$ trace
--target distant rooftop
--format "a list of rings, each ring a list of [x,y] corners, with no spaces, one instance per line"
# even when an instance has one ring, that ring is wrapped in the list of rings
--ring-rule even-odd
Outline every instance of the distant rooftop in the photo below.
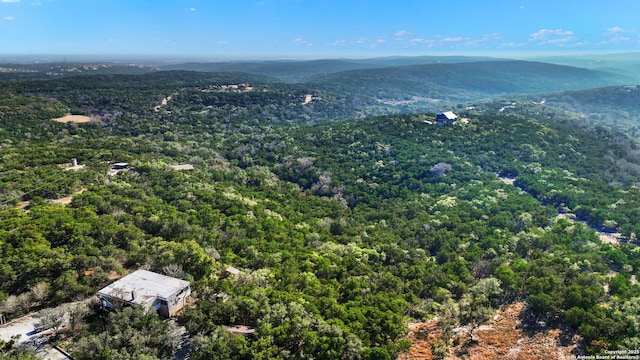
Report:
[[[241,272],[240,270],[234,267],[230,266],[225,269],[225,271],[226,271],[230,274],[234,276],[236,276],[240,274]]]
[[[178,171],[189,170],[194,170],[194,166],[190,164],[183,164],[179,165],[170,165],[171,168]]]
[[[447,119],[452,120],[453,120],[457,119],[457,115],[454,113],[450,111],[448,111],[446,112],[437,113],[440,114],[444,115]]]

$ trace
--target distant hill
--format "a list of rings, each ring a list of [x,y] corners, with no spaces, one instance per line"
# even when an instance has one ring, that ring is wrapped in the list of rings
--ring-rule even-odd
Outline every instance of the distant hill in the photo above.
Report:
[[[76,63],[58,62],[56,63],[43,63],[13,64],[9,63],[5,64],[0,64],[0,81],[46,80],[51,79],[84,75],[119,74],[134,75],[157,71],[152,67],[140,65],[125,65],[121,64],[100,62],[88,63]]]
[[[392,56],[388,57],[384,57],[354,60],[354,62],[390,66],[396,66],[419,65],[438,63],[463,63],[470,62],[493,61],[500,61],[502,60],[507,61],[513,59],[504,59],[488,57],[472,56]]]
[[[546,101],[547,106],[555,107],[576,113],[585,118],[602,123],[612,125],[630,132],[634,136],[638,134],[638,127],[640,123],[640,86],[615,86],[613,87],[606,87],[589,89],[577,91],[570,91],[549,95]]]
[[[347,94],[364,99],[376,99],[380,102],[408,112],[431,110],[449,104],[514,94],[541,94],[625,84],[625,77],[608,72],[548,63],[479,57],[450,56],[446,57],[424,56],[420,57],[392,57],[351,60],[347,59],[335,60],[240,62],[190,63],[161,66],[161,70],[184,70],[206,72],[240,72],[266,76],[275,82],[299,83],[306,87],[332,93]]]
[[[219,62],[195,62],[160,66],[160,70],[186,70],[208,72],[224,72],[231,71],[252,73],[274,77],[286,82],[304,82],[317,75],[330,74],[353,70],[376,69],[387,67],[392,67],[412,65],[420,65],[442,63],[457,63],[499,60],[487,57],[447,56],[417,56],[413,57],[401,56],[387,57],[360,59],[329,59],[304,61],[296,60],[268,61],[241,61]]]
[[[573,56],[539,57],[534,60],[539,61],[556,64],[572,66],[594,70],[611,72],[626,77],[626,84],[640,83],[640,74],[637,72],[640,67],[640,53],[636,52],[634,53],[600,54]]]
[[[348,60],[314,60],[312,61],[275,61],[253,62],[222,62],[200,63],[189,63],[161,66],[160,70],[183,70],[207,72],[245,72],[273,77],[286,82],[301,82],[314,75],[339,72],[350,70],[382,67],[382,64],[374,64],[362,62],[356,62]]]
[[[410,96],[426,96],[432,98],[462,101],[507,94],[529,94],[584,89],[617,84],[621,84],[624,80],[609,73],[567,66],[536,62],[509,60],[503,61],[492,61],[457,63],[441,63],[349,71],[331,74],[318,75],[310,81],[315,85],[342,91],[359,91],[367,95],[383,98],[400,98]]]

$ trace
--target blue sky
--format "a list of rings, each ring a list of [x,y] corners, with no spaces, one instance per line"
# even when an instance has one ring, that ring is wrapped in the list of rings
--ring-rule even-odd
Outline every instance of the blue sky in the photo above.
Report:
[[[22,54],[82,54],[207,56],[213,59],[362,57],[396,55],[494,55],[583,53],[640,51],[640,0],[331,0],[0,0],[0,56]]]

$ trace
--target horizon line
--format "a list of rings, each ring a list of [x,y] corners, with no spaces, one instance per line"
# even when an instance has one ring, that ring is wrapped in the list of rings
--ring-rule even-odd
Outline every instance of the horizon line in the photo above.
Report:
[[[207,54],[153,53],[149,54],[135,53],[122,54],[114,53],[91,54],[71,53],[48,54],[44,53],[0,54],[0,63],[8,63],[19,59],[18,63],[48,63],[93,61],[118,62],[136,60],[148,60],[170,62],[190,61],[197,60],[209,62],[256,61],[303,61],[326,60],[359,60],[389,58],[449,57],[478,57],[502,59],[507,58],[517,59],[543,57],[574,57],[620,55],[640,55],[640,51],[625,50],[627,51],[597,51],[553,52],[505,52],[501,53],[491,52],[465,53],[467,52],[455,53],[403,54],[351,54],[347,55],[333,54],[298,55],[290,54],[275,55],[271,54]]]

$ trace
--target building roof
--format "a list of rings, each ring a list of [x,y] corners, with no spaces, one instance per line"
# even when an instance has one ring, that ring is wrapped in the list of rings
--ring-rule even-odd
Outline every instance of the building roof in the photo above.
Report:
[[[225,271],[226,271],[232,275],[236,276],[240,274],[241,272],[240,270],[234,267],[230,266],[225,269]]]
[[[453,120],[457,119],[457,115],[454,113],[450,111],[446,111],[448,112],[441,112],[436,115],[443,115],[449,120]]]
[[[190,170],[194,170],[194,166],[191,164],[182,164],[178,165],[170,165],[171,168],[178,171]]]
[[[143,305],[152,303],[158,298],[167,299],[189,286],[190,282],[145,270],[138,270],[118,280],[99,291],[99,294],[129,302]]]

